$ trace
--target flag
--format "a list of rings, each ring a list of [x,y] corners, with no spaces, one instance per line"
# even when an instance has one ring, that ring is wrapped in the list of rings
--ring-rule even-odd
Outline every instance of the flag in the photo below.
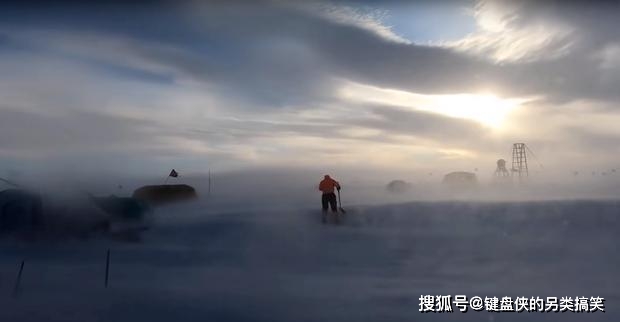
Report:
[[[178,177],[178,173],[173,169],[172,169],[169,175],[169,177],[174,177],[174,178]]]

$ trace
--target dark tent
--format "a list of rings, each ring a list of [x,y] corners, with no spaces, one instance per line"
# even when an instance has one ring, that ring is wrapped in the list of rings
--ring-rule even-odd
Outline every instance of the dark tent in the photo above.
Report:
[[[151,204],[155,205],[193,199],[198,197],[194,188],[188,185],[180,184],[182,185],[156,185],[146,186],[136,189],[133,194],[133,198],[145,201]]]
[[[42,224],[42,202],[40,197],[36,194],[20,189],[8,189],[0,192],[0,232],[24,231],[39,228]]]

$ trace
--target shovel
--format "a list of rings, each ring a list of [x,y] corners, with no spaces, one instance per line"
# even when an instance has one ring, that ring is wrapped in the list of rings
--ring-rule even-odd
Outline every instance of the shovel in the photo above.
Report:
[[[346,214],[346,211],[342,208],[341,199],[340,193],[340,189],[338,189],[338,196],[339,210],[341,213]]]

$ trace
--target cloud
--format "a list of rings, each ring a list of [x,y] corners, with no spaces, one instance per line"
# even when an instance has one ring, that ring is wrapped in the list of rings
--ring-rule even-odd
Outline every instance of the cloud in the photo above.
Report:
[[[594,58],[599,62],[599,68],[606,70],[614,70],[620,68],[620,43],[610,43],[602,48],[600,51],[594,54]]]
[[[95,153],[100,155],[125,153],[132,154],[148,153],[162,147],[160,128],[157,123],[137,119],[125,118],[109,115],[78,110],[54,113],[40,113],[1,107],[2,117],[0,121],[0,143],[3,153],[17,157],[45,159],[46,157],[63,156],[76,156]]]
[[[522,3],[503,1],[479,1],[475,8],[473,14],[478,26],[478,31],[460,40],[444,44],[447,47],[481,56],[487,57],[496,62],[528,62],[542,60],[552,60],[567,55],[570,51],[575,41],[574,29],[566,24],[546,18],[530,19],[522,14],[524,7]]]
[[[395,33],[391,28],[383,23],[385,16],[389,14],[386,10],[372,9],[368,7],[356,8],[349,6],[337,5],[317,2],[319,3],[308,4],[308,12],[311,14],[316,14],[337,23],[357,27],[361,29],[368,30],[384,39],[398,43],[411,44],[411,42]]]
[[[571,136],[570,148],[584,153],[601,150],[594,146],[600,135],[612,138],[619,134],[592,131],[606,116],[615,119],[619,91],[617,15],[611,3],[600,7],[573,2],[561,6],[548,1],[500,2],[480,1],[472,10],[480,30],[450,44],[438,39],[435,45],[415,44],[403,38],[382,19],[390,12],[378,3],[344,3],[258,2],[196,2],[127,6],[117,3],[106,6],[62,6],[6,11],[19,18],[4,19],[0,36],[0,96],[5,138],[0,141],[0,155],[15,158],[53,153],[53,146],[73,156],[120,153],[168,162],[181,162],[197,169],[207,160],[215,160],[225,167],[279,163],[309,164],[309,160],[352,165],[365,158],[383,166],[408,166],[432,154],[439,165],[452,166],[442,155],[461,155],[465,161],[492,159],[514,140],[527,140],[551,149]],[[574,103],[600,108],[600,118],[580,110],[571,109]],[[574,120],[589,119],[591,124],[579,123],[577,132],[561,115]],[[484,126],[485,122],[502,124],[496,130]],[[444,101],[456,101],[447,109]]]

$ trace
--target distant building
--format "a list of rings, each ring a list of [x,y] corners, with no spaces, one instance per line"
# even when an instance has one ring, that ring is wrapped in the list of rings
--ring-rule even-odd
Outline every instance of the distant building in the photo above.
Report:
[[[403,193],[411,189],[411,184],[406,182],[402,180],[392,180],[386,187],[387,190],[392,193]]]
[[[462,189],[466,189],[476,187],[478,182],[477,177],[475,173],[460,171],[452,172],[445,175],[442,182],[445,185],[451,188]]]

